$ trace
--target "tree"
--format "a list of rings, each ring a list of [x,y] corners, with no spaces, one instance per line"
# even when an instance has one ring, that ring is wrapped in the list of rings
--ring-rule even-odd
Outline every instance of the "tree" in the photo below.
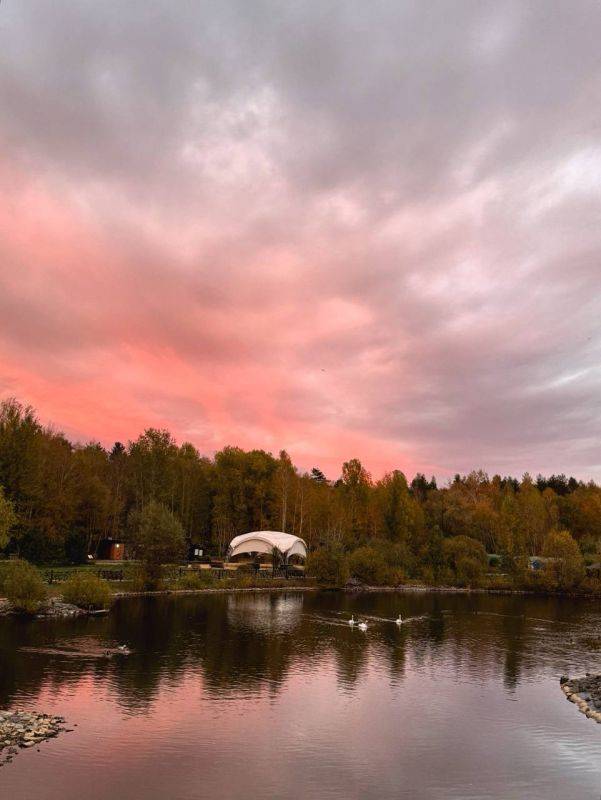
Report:
[[[341,551],[337,551],[329,548],[320,548],[311,552],[308,557],[306,568],[307,574],[315,578],[320,585],[336,587],[344,585],[348,578],[348,569],[345,557]]]
[[[363,583],[376,586],[386,584],[390,574],[390,568],[382,552],[372,547],[365,546],[358,548],[352,552],[349,558],[349,569],[352,577],[356,578]]]
[[[552,559],[545,567],[545,575],[550,577],[554,586],[561,589],[571,589],[578,585],[584,576],[584,560],[577,543],[567,530],[551,530],[544,541],[543,555]]]
[[[370,502],[373,486],[370,475],[358,459],[352,459],[342,465],[342,484],[338,487],[341,492],[345,508],[345,536],[347,545],[351,546],[358,543],[362,538],[366,538],[369,533],[369,520]]]
[[[9,542],[11,529],[16,525],[18,518],[15,512],[13,503],[5,497],[3,488],[0,485],[0,550],[4,549]]]
[[[310,474],[311,479],[318,483],[322,484],[327,483],[327,479],[325,475],[319,468],[313,467]]]
[[[405,476],[401,471],[396,470],[386,475],[377,485],[376,489],[378,497],[384,535],[387,539],[406,544],[415,530],[418,520],[421,516],[421,510],[416,500],[411,496]]]
[[[470,537],[459,535],[443,541],[443,549],[448,567],[451,571],[456,582],[460,585],[475,586],[480,583],[485,574],[488,563],[486,552],[482,543]]]
[[[162,574],[162,568],[164,564],[179,561],[185,555],[186,544],[182,525],[175,515],[164,505],[155,501],[149,501],[140,512],[133,512],[131,522],[131,531],[129,541],[129,545],[135,556],[142,562],[144,570],[143,580],[146,586],[155,586],[159,584]]]
[[[287,532],[288,508],[288,503],[291,487],[293,480],[296,475],[295,469],[287,452],[283,450],[280,451],[276,474],[277,485],[281,511],[280,520],[280,531]]]

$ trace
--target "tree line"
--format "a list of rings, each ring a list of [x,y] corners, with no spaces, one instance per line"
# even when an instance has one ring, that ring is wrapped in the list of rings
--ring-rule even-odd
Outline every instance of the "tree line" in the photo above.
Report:
[[[510,565],[528,556],[568,552],[594,562],[601,542],[601,488],[563,475],[514,478],[474,471],[438,486],[436,480],[417,473],[411,481],[398,469],[375,481],[357,458],[343,463],[340,476],[327,476],[316,466],[309,473],[297,470],[285,450],[275,456],[265,451],[225,447],[209,459],[189,443],[177,444],[169,431],[150,428],[127,444],[116,442],[109,450],[97,442],[74,444],[61,433],[40,423],[34,410],[11,398],[0,403],[0,550],[39,563],[84,563],[106,537],[128,540],[148,504],[164,506],[180,523],[187,542],[201,543],[210,553],[223,554],[232,536],[251,530],[278,529],[301,536],[311,549],[347,555],[355,560],[355,573],[384,564],[401,575],[435,581],[443,577],[457,581],[483,569],[485,554],[496,554]]]

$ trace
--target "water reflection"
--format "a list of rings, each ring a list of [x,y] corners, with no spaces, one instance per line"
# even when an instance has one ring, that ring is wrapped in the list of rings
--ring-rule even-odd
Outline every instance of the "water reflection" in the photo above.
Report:
[[[96,681],[109,681],[119,703],[133,713],[145,711],[154,701],[164,680],[172,684],[184,676],[197,675],[206,693],[254,693],[264,686],[277,693],[294,664],[310,672],[321,662],[333,656],[340,687],[351,691],[367,670],[370,657],[395,682],[401,681],[409,664],[414,671],[433,669],[442,662],[452,667],[460,680],[480,681],[500,672],[509,691],[544,669],[559,674],[577,667],[585,669],[596,654],[569,644],[582,636],[583,624],[590,636],[600,625],[590,603],[511,597],[424,595],[312,595],[292,593],[171,598],[131,598],[118,603],[109,618],[58,622],[28,622],[5,618],[0,625],[0,705],[9,706],[17,696],[34,696],[43,687],[59,688],[89,676]],[[104,658],[105,649],[125,642],[133,651],[129,657]],[[367,617],[371,625],[366,633],[346,625],[349,615]],[[81,656],[68,657],[59,650],[71,647]],[[399,612],[406,620],[400,628],[392,623]]]
[[[523,800],[586,800],[599,795],[601,759],[598,729],[560,697],[558,675],[599,668],[598,654],[586,647],[582,637],[599,633],[601,618],[592,602],[507,596],[420,594],[320,595],[295,593],[136,598],[121,601],[107,618],[48,622],[0,621],[0,706],[28,705],[67,715],[79,727],[73,737],[55,740],[45,751],[23,754],[0,775],[3,794],[17,800],[38,796],[50,800],[107,800],[112,797],[194,800],[203,795],[231,800],[260,796],[295,800],[300,797],[440,800],[450,798],[519,798]],[[132,649],[130,656],[105,657],[106,650],[124,642]],[[367,633],[348,626],[350,614],[370,620]],[[393,622],[400,612],[405,622],[399,627]]]

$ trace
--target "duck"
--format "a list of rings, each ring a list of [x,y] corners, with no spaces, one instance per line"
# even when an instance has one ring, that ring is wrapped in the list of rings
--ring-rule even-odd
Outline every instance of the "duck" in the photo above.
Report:
[[[358,624],[358,628],[362,630],[362,631],[366,631],[368,627],[367,622],[363,621]]]
[[[402,623],[403,622],[401,614],[399,614],[397,619],[395,620],[396,624],[400,626]]]
[[[126,644],[121,644],[117,648],[120,653],[129,653],[129,649]]]
[[[348,619],[348,623],[350,626],[354,626],[356,624],[357,624],[353,614],[349,620]]]

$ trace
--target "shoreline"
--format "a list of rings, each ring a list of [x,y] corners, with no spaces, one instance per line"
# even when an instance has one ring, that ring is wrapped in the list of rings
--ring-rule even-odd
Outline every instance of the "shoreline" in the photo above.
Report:
[[[421,594],[502,595],[500,596],[545,597],[597,600],[601,598],[601,593],[585,593],[549,591],[536,591],[524,589],[491,588],[479,587],[430,586],[419,584],[407,584],[396,586],[379,586],[363,585],[347,587],[329,587],[312,584],[308,585],[244,587],[206,587],[194,589],[180,589],[176,588],[144,591],[127,590],[113,593],[113,602],[126,598],[135,597],[182,596],[207,595],[280,593],[293,592],[308,593],[315,592],[340,593],[352,595],[381,593],[394,594],[412,593]],[[109,614],[113,603],[107,609],[87,610],[63,602],[60,596],[51,599],[50,604],[29,618],[37,620],[62,619],[102,616]],[[28,616],[12,611],[6,598],[0,597],[0,618],[10,616]]]
[[[11,762],[21,749],[31,748],[72,729],[66,727],[64,717],[35,712],[30,712],[18,709],[14,710],[0,710],[0,767]]]
[[[432,586],[417,584],[407,584],[394,587],[382,586],[363,586],[348,588],[344,588],[340,590],[349,593],[371,593],[382,592],[395,593],[410,592],[462,594],[487,594],[544,597],[563,597],[573,599],[579,598],[586,599],[601,599],[601,592],[564,592],[548,590],[515,589],[486,587],[470,587]]]
[[[565,695],[567,700],[575,704],[580,712],[584,714],[587,718],[592,719],[597,723],[601,723],[601,674],[588,674],[582,678],[569,678],[565,676],[560,679],[560,683],[561,689]]]
[[[320,585],[303,586],[243,587],[204,588],[194,589],[168,589],[148,591],[127,591],[115,593],[115,599],[140,596],[219,594],[283,592],[326,592],[352,594],[397,593],[472,594],[486,594],[549,597],[563,597],[573,599],[601,599],[601,593],[585,593],[529,590],[525,589],[503,589],[475,587],[429,586],[417,584],[407,584],[398,586],[377,586],[365,585],[349,587],[331,587]]]

